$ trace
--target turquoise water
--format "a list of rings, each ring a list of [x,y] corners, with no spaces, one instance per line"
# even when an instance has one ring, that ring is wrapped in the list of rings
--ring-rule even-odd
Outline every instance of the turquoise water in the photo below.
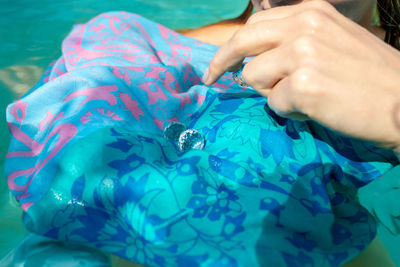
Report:
[[[221,0],[217,1],[205,0],[165,0],[159,1],[139,0],[121,1],[67,0],[63,1],[45,0],[32,1],[24,0],[0,0],[0,103],[3,114],[7,104],[14,100],[31,87],[38,81],[46,66],[61,54],[60,48],[62,40],[71,29],[73,24],[83,23],[102,12],[116,10],[124,10],[142,15],[174,29],[196,27],[237,16],[245,9],[248,1],[240,0]],[[21,241],[25,233],[21,223],[21,212],[8,193],[4,175],[1,168],[0,187],[0,259]],[[394,238],[380,226],[380,236],[389,249],[398,266],[400,266],[400,254],[395,254],[396,248],[400,248],[400,237]],[[4,115],[0,119],[0,151],[1,167],[7,149],[9,136]]]
[[[190,0],[167,0],[158,1],[140,0],[121,1],[67,0],[63,1],[45,0],[32,1],[28,0],[0,0],[0,109],[4,112],[7,105],[25,92],[37,82],[48,64],[61,55],[61,42],[71,29],[73,24],[84,23],[101,12],[123,10],[136,13],[154,20],[171,28],[193,28],[225,19],[235,17],[243,11],[247,5],[247,1],[239,0],[200,1]],[[0,259],[21,241],[25,234],[21,221],[21,211],[12,200],[7,189],[3,168],[4,157],[7,149],[9,137],[4,114],[0,121],[0,167]]]

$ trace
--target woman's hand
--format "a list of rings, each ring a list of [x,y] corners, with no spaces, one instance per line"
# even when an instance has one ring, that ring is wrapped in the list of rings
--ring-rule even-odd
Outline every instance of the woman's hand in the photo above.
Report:
[[[206,84],[212,84],[225,72],[238,68],[245,57],[256,56],[243,68],[243,77],[246,82],[266,97],[271,108],[281,116],[296,118],[310,118],[330,128],[350,136],[375,142],[380,145],[400,152],[400,53],[359,25],[345,17],[326,1],[314,0],[291,6],[279,7],[256,13],[248,21],[229,41],[222,46],[213,59],[203,79]]]

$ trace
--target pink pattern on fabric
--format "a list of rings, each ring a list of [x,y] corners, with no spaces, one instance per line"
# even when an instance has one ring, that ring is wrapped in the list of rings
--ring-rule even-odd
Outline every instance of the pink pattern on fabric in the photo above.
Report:
[[[109,24],[111,29],[115,34],[120,35],[122,34],[122,32],[130,29],[130,24],[126,23],[122,23],[119,28],[118,30],[113,22],[120,22],[122,21],[118,18],[113,18],[109,20]]]
[[[205,96],[203,95],[201,95],[197,93],[195,93],[195,98],[199,104],[200,105],[202,105],[205,99]]]
[[[17,100],[13,106],[11,107],[9,111],[14,117],[17,122],[22,123],[22,122],[25,118],[26,114],[26,110],[28,106],[28,103],[21,102],[23,101],[21,100]]]
[[[42,144],[34,140],[21,130],[13,124],[9,123],[9,129],[13,138],[21,142],[31,150],[25,151],[10,151],[6,154],[6,158],[13,157],[30,157],[35,156],[42,152],[43,149],[47,142],[53,135],[58,133],[60,136],[57,141],[57,145],[62,140],[71,139],[68,137],[73,137],[76,131],[76,126],[70,123],[66,123],[56,126],[50,133],[47,137],[44,143]],[[50,154],[52,154],[56,149],[56,145]]]
[[[77,127],[71,123],[65,123],[57,126],[52,130],[43,143],[36,142],[25,133],[18,128],[14,124],[9,124],[9,128],[12,136],[27,146],[31,150],[25,151],[11,151],[7,153],[6,158],[17,157],[32,157],[41,153],[48,142],[53,136],[58,135],[56,143],[50,152],[42,162],[38,160],[34,167],[15,171],[10,173],[7,178],[7,182],[10,189],[11,190],[22,192],[26,192],[32,180],[41,169],[58,153],[65,144],[74,137],[77,131]],[[27,183],[24,185],[18,185],[15,180],[16,178],[23,176],[27,177],[31,176]],[[21,199],[26,197],[29,195],[25,195]],[[30,206],[24,206],[27,208]]]
[[[132,23],[140,33],[143,39],[147,42],[153,47],[155,47],[156,46],[153,40],[149,35],[147,31],[138,21],[134,19],[132,22]]]
[[[93,110],[95,113],[96,114],[91,113],[93,112],[91,111],[86,112],[82,117],[81,115],[80,122],[83,124],[85,124],[93,120],[94,119],[99,119],[103,121],[105,116],[110,118],[113,120],[115,120],[126,121],[118,115],[118,114],[111,110],[102,108],[97,108]],[[100,117],[99,115],[100,113]]]
[[[107,101],[107,103],[111,105],[115,105],[117,101],[116,97],[110,92],[114,91],[118,90],[117,86],[113,85],[103,85],[99,86],[82,89],[74,92],[68,95],[62,102],[66,102],[74,98],[81,96],[86,96],[86,97],[81,103],[78,108],[79,108],[84,104],[87,102],[94,100],[102,100]]]
[[[44,119],[40,122],[38,126],[39,126],[39,130],[42,131],[43,131],[46,124],[50,125],[51,120],[54,116],[51,112],[47,110],[46,112],[46,116],[45,119]]]
[[[99,24],[101,25],[96,25],[92,26],[89,30],[91,31],[95,31],[97,33],[102,30],[108,28],[103,24]]]
[[[10,190],[16,191],[23,192],[23,193],[16,196],[17,200],[21,200],[29,195],[26,191],[30,184],[31,184],[33,177],[24,185],[18,185],[14,180],[18,177],[25,177],[32,176],[35,171],[40,163],[40,162],[41,161],[37,162],[35,166],[30,168],[15,171],[9,174],[7,178],[7,182]]]
[[[154,122],[161,131],[163,128],[164,121],[162,120],[160,120],[155,117],[153,119]]]
[[[167,100],[167,98],[165,94],[161,88],[156,83],[156,82],[149,81],[144,83],[138,84],[139,89],[140,88],[147,93],[148,99],[148,104],[151,105],[156,103],[159,99],[166,100]],[[155,88],[155,92],[154,90]]]
[[[13,124],[9,123],[8,125],[10,132],[13,137],[14,138],[22,143],[31,150],[27,151],[10,151],[6,154],[6,158],[11,157],[30,157],[38,155],[42,150],[44,145],[41,144],[34,140],[28,135]]]
[[[90,60],[98,58],[112,56],[112,53],[105,53],[101,51],[96,51],[87,49],[82,46],[82,43],[83,35],[86,29],[86,26],[81,25],[77,25],[79,26],[76,26],[73,32],[75,36],[73,39],[72,36],[66,44],[68,48],[68,51],[64,51],[68,56],[69,54],[69,62],[67,62],[71,65],[75,65],[78,64],[81,59],[83,59],[87,61]]]
[[[121,93],[120,91],[120,97],[122,101],[126,107],[135,118],[135,119],[139,121],[140,119],[140,117],[138,116],[143,115],[144,117],[144,112],[139,108],[138,103],[136,100],[132,99],[130,95],[125,93]]]
[[[112,125],[111,121],[117,121],[118,126],[129,125],[134,129],[138,126],[129,122],[140,122],[140,127],[156,130],[153,123],[162,131],[164,122],[182,120],[182,116],[190,115],[205,99],[201,91],[192,90],[192,86],[201,84],[197,69],[191,63],[199,54],[192,54],[192,41],[188,42],[180,35],[162,26],[154,24],[153,30],[148,32],[147,25],[148,21],[134,14],[122,12],[103,14],[93,19],[87,24],[75,26],[63,43],[63,56],[51,64],[36,89],[42,89],[50,96],[31,105],[32,101],[28,96],[10,106],[8,119],[13,142],[6,158],[14,158],[10,162],[24,161],[24,164],[17,164],[7,176],[10,187],[26,209],[32,205],[32,199],[40,199],[37,188],[28,188],[34,176],[40,176],[37,181],[42,182],[50,179],[45,170],[39,171],[71,140],[78,128],[83,137],[91,126],[99,127],[106,121]],[[60,90],[45,91],[49,88],[39,88],[44,82]],[[193,104],[185,114],[177,111]],[[36,109],[34,113],[29,113],[29,109]],[[56,83],[50,83],[61,76]],[[41,110],[41,105],[46,107]]]
[[[145,77],[157,79],[155,80],[161,80],[160,73],[165,71],[166,70],[165,67],[159,66],[150,66],[152,67],[148,67],[152,70],[145,73]]]
[[[31,205],[35,203],[31,202],[27,202],[22,204],[21,205],[22,209],[26,212]]]
[[[131,44],[111,44],[107,45],[99,46],[101,45],[95,45],[91,46],[91,48],[96,49],[103,50],[111,52],[126,53],[137,53],[142,51],[142,49],[140,46]]]

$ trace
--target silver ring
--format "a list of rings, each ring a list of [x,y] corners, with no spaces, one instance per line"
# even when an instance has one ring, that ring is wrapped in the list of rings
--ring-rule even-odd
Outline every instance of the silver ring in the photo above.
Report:
[[[240,68],[232,73],[233,79],[237,84],[243,87],[248,87],[249,85],[244,81],[242,73],[244,67],[246,63],[243,63]]]

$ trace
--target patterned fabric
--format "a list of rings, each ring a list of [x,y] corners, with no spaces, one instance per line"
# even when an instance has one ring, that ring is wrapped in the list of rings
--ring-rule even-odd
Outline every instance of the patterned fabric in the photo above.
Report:
[[[212,86],[204,86],[199,79],[218,47],[187,38],[139,16],[123,12],[101,14],[85,25],[77,25],[63,43],[63,55],[48,68],[40,82],[19,100],[8,107],[7,118],[12,138],[5,166],[9,187],[25,211],[24,222],[29,231],[59,240],[95,247],[138,263],[155,266],[339,266],[361,252],[376,235],[375,219],[356,201],[357,189],[378,178],[399,162],[393,153],[363,142],[343,137],[312,122],[296,122],[276,116],[268,107],[267,100],[250,88],[241,88],[233,82],[231,74],[227,74]],[[187,129],[195,129],[204,137],[205,147],[201,150],[180,151],[174,142],[164,136],[163,129],[173,121],[183,123]]]

